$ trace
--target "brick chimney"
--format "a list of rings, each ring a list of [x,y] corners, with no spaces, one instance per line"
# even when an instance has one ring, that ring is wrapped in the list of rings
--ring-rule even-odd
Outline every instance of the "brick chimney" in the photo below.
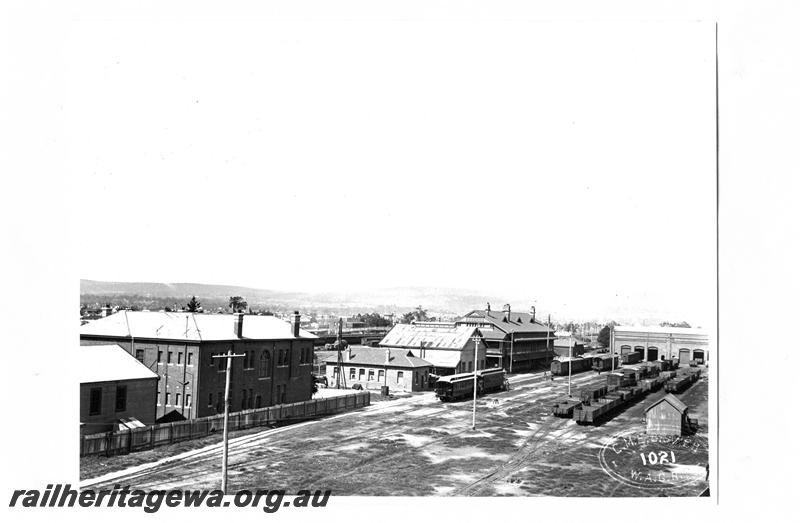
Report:
[[[503,307],[504,317],[503,321],[507,321],[506,322],[510,321],[510,319],[511,309],[510,304],[505,304]]]
[[[385,360],[385,364],[387,365],[390,363],[391,359],[391,352],[389,348],[386,349]]]
[[[237,338],[243,338],[243,322],[244,314],[239,312],[233,314],[233,321],[234,333]]]
[[[536,310],[535,306],[531,306],[531,312],[530,310],[531,316],[531,323],[535,323],[536,321]]]
[[[300,315],[299,311],[294,311],[292,321],[292,332],[294,337],[299,337],[300,333]]]
[[[491,312],[491,307],[489,302],[487,302],[486,307],[486,313]]]

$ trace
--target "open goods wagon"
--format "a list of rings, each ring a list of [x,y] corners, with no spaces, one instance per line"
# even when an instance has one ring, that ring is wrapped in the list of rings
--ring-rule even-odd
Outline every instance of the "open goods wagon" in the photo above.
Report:
[[[593,361],[592,358],[572,358],[571,363],[571,372],[574,374],[591,370]],[[553,360],[551,363],[551,371],[554,376],[566,376],[570,371],[570,360],[566,359],[562,360]]]
[[[473,396],[473,387],[476,380],[475,373],[463,373],[440,377],[436,383],[434,388],[436,397],[443,401],[450,401],[467,398]],[[507,383],[505,377],[505,373],[503,369],[486,369],[477,371],[477,383],[478,387],[477,392],[480,395],[491,392],[507,389]]]
[[[564,398],[554,405],[553,406],[553,413],[555,417],[572,418],[574,410],[582,408],[583,403],[580,399],[570,398]]]
[[[641,387],[628,387],[621,388],[588,405],[585,405],[580,409],[573,410],[573,419],[579,424],[595,424],[609,417],[620,409],[642,397],[644,393]]]

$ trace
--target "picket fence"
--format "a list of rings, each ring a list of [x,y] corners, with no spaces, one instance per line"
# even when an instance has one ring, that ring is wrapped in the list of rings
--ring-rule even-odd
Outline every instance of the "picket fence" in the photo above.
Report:
[[[203,437],[223,431],[224,415],[217,415],[114,432],[107,432],[81,436],[80,441],[80,455],[85,456],[97,454],[109,455],[133,452],[182,441]],[[361,408],[370,405],[370,392],[365,391],[331,398],[312,399],[307,401],[239,411],[229,414],[229,430],[239,430],[285,422],[301,421]]]

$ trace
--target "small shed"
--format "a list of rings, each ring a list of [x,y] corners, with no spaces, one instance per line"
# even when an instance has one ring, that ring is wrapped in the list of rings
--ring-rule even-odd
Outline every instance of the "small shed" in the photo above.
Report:
[[[683,435],[689,424],[688,413],[689,410],[687,406],[672,394],[668,394],[651,405],[645,411],[646,431],[648,435]]]

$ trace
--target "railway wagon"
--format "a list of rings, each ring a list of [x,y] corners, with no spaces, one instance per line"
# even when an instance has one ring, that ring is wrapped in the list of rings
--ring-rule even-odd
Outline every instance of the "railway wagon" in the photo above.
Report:
[[[563,360],[553,360],[551,363],[551,373],[555,376],[566,376],[570,371],[570,359],[565,359]],[[592,366],[592,358],[572,358],[571,363],[571,372],[574,374],[591,370]]]
[[[464,399],[473,396],[473,386],[476,380],[475,373],[463,373],[440,377],[436,383],[434,388],[436,397],[443,401],[450,401]],[[501,390],[507,389],[505,377],[505,373],[503,369],[495,368],[497,369],[486,369],[477,372],[478,395]]]
[[[632,353],[622,354],[620,358],[622,364],[632,364],[639,363],[642,359],[642,354],[639,352],[630,352]]]
[[[624,371],[614,372],[607,375],[607,384],[609,388],[616,387],[627,387],[635,385],[637,381],[636,376],[634,371],[630,369],[624,369]]]
[[[574,409],[581,409],[583,404],[581,400],[572,398],[564,398],[553,406],[553,413],[555,417],[569,418],[573,418]]]
[[[594,356],[592,364],[592,369],[599,372],[604,371],[611,370],[613,364],[614,367],[618,367],[618,356],[604,355],[602,356]]]
[[[607,385],[595,385],[580,389],[580,397],[583,402],[588,405],[592,401],[600,398],[604,396],[608,391]]]

